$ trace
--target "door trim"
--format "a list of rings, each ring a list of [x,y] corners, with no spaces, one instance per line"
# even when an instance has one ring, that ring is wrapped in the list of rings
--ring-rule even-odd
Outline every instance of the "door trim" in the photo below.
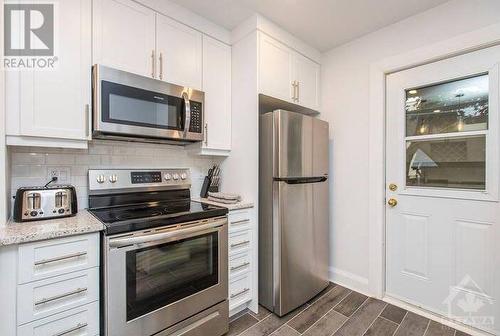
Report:
[[[481,29],[470,32],[402,54],[386,58],[370,65],[369,149],[369,252],[369,289],[371,294],[381,299],[385,296],[385,214],[386,210],[385,199],[386,169],[385,164],[386,142],[385,136],[386,132],[386,112],[385,107],[386,85],[386,76],[392,73],[457,56],[489,47],[500,45],[500,24],[494,24]]]

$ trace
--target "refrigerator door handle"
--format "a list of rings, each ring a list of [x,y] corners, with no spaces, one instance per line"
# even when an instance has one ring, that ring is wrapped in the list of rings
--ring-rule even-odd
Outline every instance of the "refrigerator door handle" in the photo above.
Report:
[[[280,181],[284,182],[288,184],[299,184],[318,183],[327,181],[328,177],[329,176],[320,176],[318,177],[290,177],[278,178],[274,178],[274,181]]]

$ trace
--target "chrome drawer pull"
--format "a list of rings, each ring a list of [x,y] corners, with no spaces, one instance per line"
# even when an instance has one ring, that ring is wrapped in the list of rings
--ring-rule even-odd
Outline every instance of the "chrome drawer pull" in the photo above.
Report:
[[[89,289],[85,288],[79,288],[75,290],[67,293],[55,296],[48,298],[43,298],[35,303],[34,305],[36,306],[47,303],[64,298],[70,296],[82,293],[87,291]]]
[[[231,248],[238,247],[244,245],[246,245],[250,243],[250,241],[246,240],[247,241],[238,242],[240,243],[231,244]]]
[[[250,219],[243,219],[245,220],[234,221],[236,222],[231,222],[231,225],[237,225],[250,222]]]
[[[64,260],[81,257],[87,255],[87,252],[80,252],[72,254],[71,254],[59,257],[48,259],[43,259],[34,263],[35,266],[38,266],[50,263],[52,263]]]
[[[250,291],[249,287],[244,289],[241,291],[233,294],[232,293],[230,297],[231,299],[237,297],[246,293]]]
[[[67,330],[53,335],[54,336],[61,336],[66,335],[68,334],[84,328],[88,326],[88,323],[79,323],[78,325],[72,328]]]
[[[246,262],[242,264],[237,266],[231,267],[231,271],[233,271],[241,269],[246,267],[250,265],[250,262]]]

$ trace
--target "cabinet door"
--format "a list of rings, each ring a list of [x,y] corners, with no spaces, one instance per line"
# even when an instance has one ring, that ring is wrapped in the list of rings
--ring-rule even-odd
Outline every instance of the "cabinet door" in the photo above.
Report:
[[[287,47],[261,32],[259,39],[259,82],[260,92],[267,95],[284,100],[292,102],[293,91],[292,82],[292,51]]]
[[[155,77],[155,12],[130,0],[93,0],[93,25],[94,33],[93,37],[94,49],[94,57],[93,62],[150,77]]]
[[[205,140],[202,147],[207,148],[225,150],[230,150],[231,146],[231,47],[209,37],[203,36],[203,89],[205,92]]]
[[[159,59],[159,78],[168,82],[196,89],[201,89],[202,85],[202,34],[191,28],[157,13],[157,29],[156,34],[158,61]]]
[[[9,88],[9,91],[16,91],[14,104],[8,104],[12,109],[7,113],[15,113],[19,119],[19,135],[30,136],[86,140],[88,136],[91,95],[91,0],[71,0],[58,2],[58,24],[60,28],[55,40],[60,48],[56,48],[57,62],[54,69],[47,70],[23,71],[18,75],[19,86]],[[11,85],[14,83],[9,81],[7,85]]]
[[[320,65],[299,54],[294,55],[294,78],[297,82],[297,92],[298,104],[316,110],[319,108],[319,91],[320,69]]]

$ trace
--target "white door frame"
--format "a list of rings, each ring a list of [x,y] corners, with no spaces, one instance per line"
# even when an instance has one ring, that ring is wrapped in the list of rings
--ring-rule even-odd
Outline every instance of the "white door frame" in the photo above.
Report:
[[[494,24],[478,30],[460,35],[453,38],[402,54],[384,59],[370,65],[370,92],[369,127],[369,254],[369,289],[372,295],[382,299],[385,294],[385,214],[386,210],[385,197],[386,193],[385,166],[385,119],[386,113],[385,108],[386,78],[388,74],[433,62],[500,44],[500,24]]]

